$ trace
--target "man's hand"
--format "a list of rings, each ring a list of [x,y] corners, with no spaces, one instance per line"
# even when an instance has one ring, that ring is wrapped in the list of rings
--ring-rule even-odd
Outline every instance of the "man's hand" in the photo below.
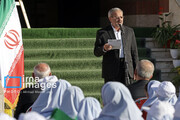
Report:
[[[107,43],[104,45],[104,50],[107,51],[111,50],[112,48],[112,46]]]

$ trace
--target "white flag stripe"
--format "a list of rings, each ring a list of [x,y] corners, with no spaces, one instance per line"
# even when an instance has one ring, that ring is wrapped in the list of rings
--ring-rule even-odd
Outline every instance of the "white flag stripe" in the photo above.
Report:
[[[1,57],[3,57],[3,61],[1,58],[1,73],[2,85],[4,85],[4,77],[7,76],[14,61],[14,60],[19,52],[20,49],[22,45],[22,38],[21,27],[20,23],[19,18],[16,7],[14,7],[13,11],[1,36],[0,46],[1,50]],[[15,32],[9,30],[13,30],[17,31],[17,33]],[[15,46],[12,45],[16,44],[15,45]],[[13,49],[8,49],[11,48]],[[17,37],[18,35],[18,39]],[[11,32],[8,32],[9,31]]]
[[[0,77],[2,84],[4,88],[4,93],[5,101],[9,106],[12,110],[16,106],[18,98],[19,90],[21,89],[23,76],[24,76],[24,52],[22,38],[22,34],[20,22],[17,9],[14,0],[1,0],[0,7],[0,14],[1,17],[0,22],[1,27],[0,30],[0,50],[1,54],[0,61]]]

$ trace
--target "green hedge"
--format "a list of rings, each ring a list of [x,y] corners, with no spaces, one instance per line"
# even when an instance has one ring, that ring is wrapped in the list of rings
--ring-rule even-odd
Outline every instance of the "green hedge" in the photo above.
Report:
[[[23,38],[95,38],[96,36],[96,31],[101,28],[30,28],[32,29],[23,28],[22,31]],[[135,27],[136,28],[133,28],[135,32],[136,37],[151,37],[152,31],[153,33],[154,28],[150,27],[143,27],[139,28]]]

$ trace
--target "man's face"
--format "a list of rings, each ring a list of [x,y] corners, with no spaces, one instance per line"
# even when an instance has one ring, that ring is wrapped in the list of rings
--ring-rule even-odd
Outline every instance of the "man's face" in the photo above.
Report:
[[[114,27],[116,28],[120,26],[118,25],[121,24],[122,26],[123,22],[123,15],[122,11],[118,10],[116,11],[114,11],[110,17],[109,18],[109,19],[113,26]]]

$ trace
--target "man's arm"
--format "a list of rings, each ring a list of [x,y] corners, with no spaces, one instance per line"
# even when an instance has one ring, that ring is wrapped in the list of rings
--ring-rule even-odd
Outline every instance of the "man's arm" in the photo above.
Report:
[[[98,57],[99,57],[105,54],[106,52],[104,49],[104,43],[105,45],[102,35],[103,37],[102,33],[103,34],[102,32],[98,31],[97,30],[96,39],[94,50],[94,55]]]
[[[105,42],[106,41],[108,40],[104,40],[107,38],[104,36],[105,32],[102,32],[98,31],[96,37],[96,39],[94,51],[94,55],[98,57],[103,55],[108,51],[112,49],[112,46]]]

